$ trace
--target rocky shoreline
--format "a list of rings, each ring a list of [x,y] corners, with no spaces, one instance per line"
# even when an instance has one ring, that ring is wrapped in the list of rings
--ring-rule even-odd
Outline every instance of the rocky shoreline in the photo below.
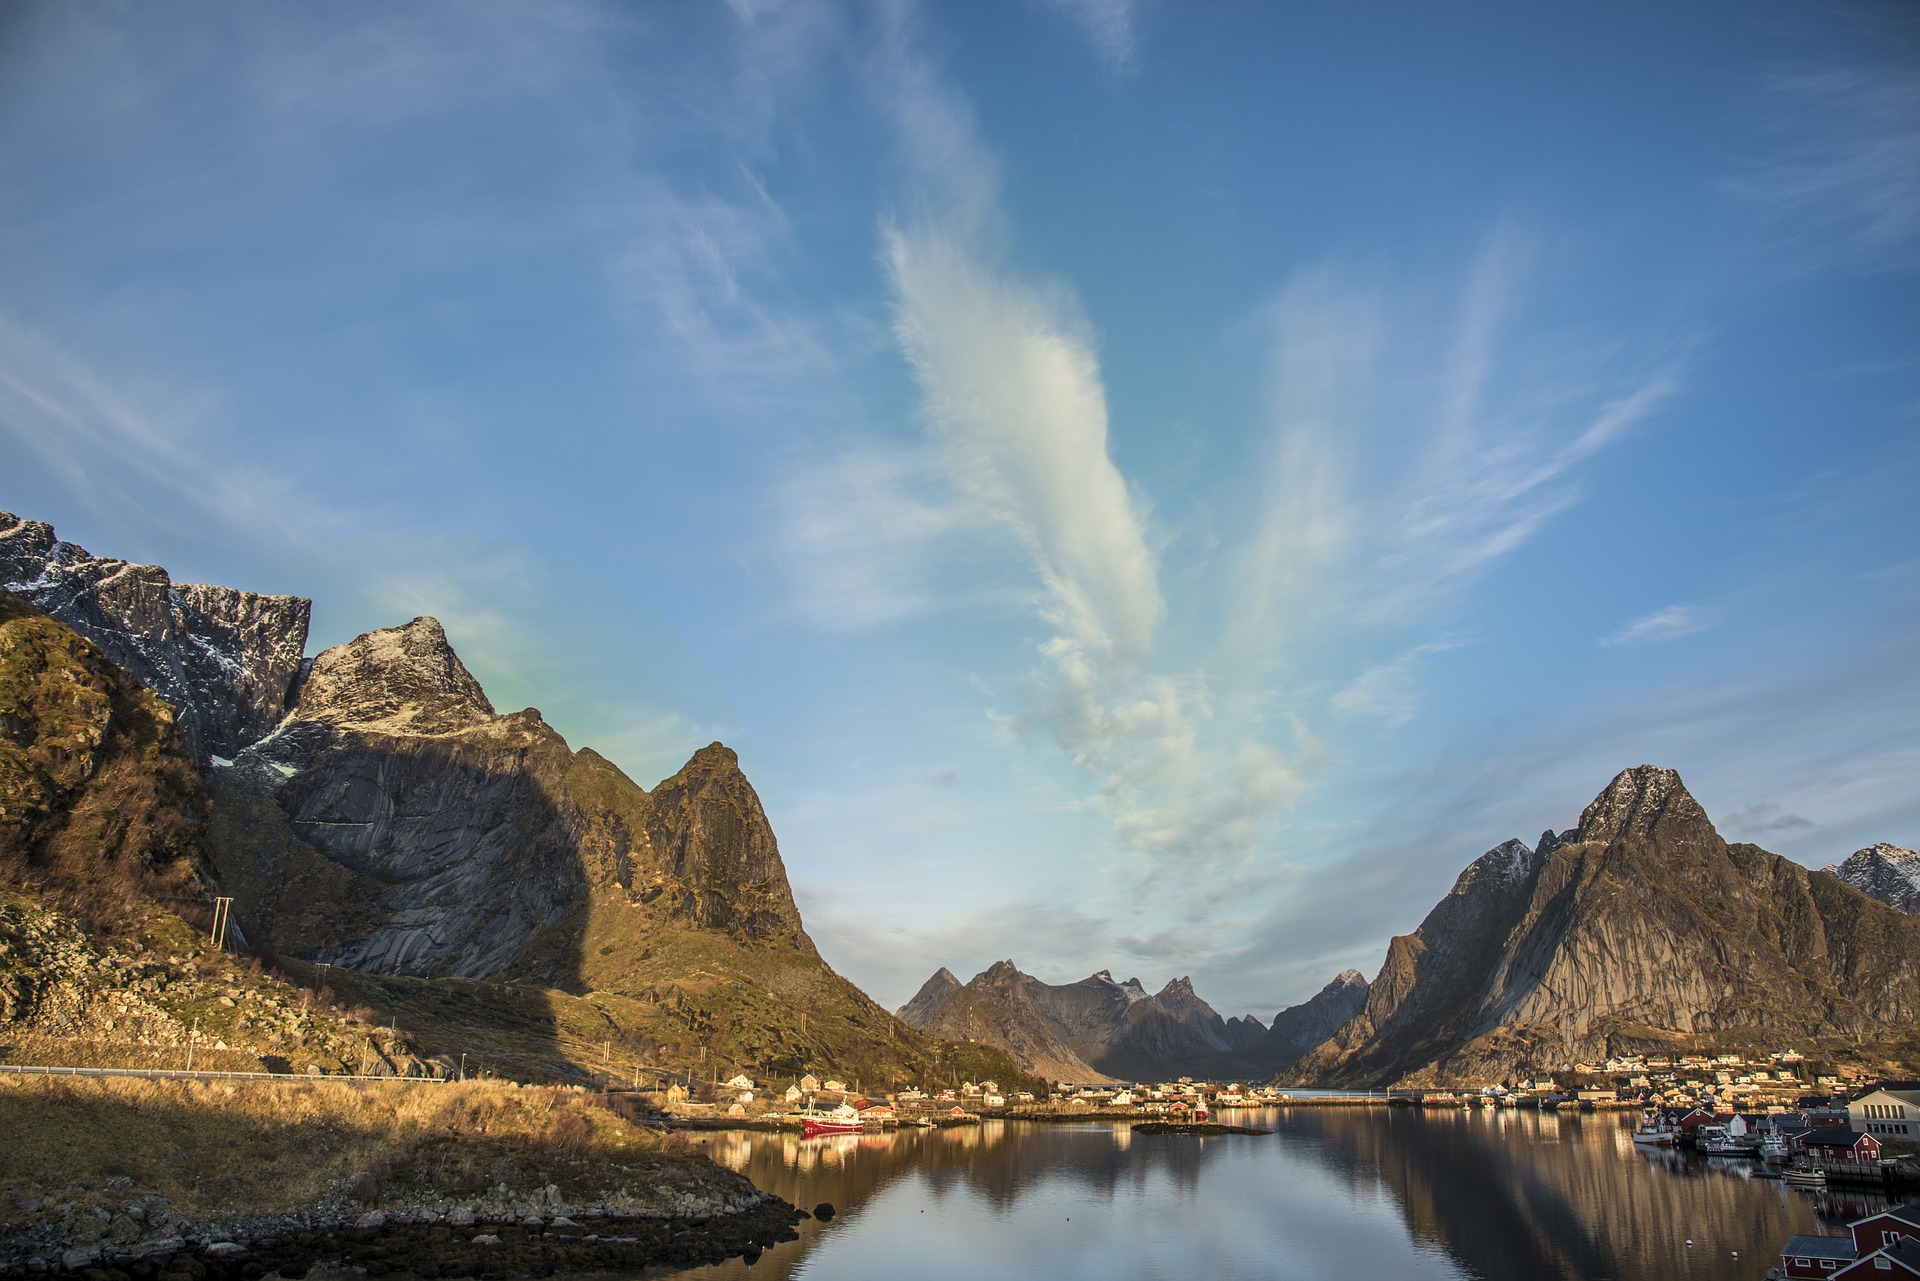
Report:
[[[665,1265],[693,1266],[741,1256],[753,1262],[765,1248],[797,1237],[794,1224],[810,1215],[769,1194],[752,1190],[729,1198],[696,1196],[662,1185],[659,1199],[646,1203],[621,1194],[583,1205],[568,1205],[552,1185],[533,1195],[461,1200],[428,1199],[369,1209],[342,1192],[290,1213],[187,1221],[157,1197],[135,1198],[114,1215],[98,1205],[16,1208],[29,1216],[0,1235],[0,1276],[84,1276],[90,1281],[249,1281],[264,1277],[297,1278],[349,1269],[371,1277],[388,1275],[483,1277],[532,1276]]]

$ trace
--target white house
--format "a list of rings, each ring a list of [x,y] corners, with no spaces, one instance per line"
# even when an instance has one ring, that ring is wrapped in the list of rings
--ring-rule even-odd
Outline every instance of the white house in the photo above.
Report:
[[[823,1087],[825,1091],[845,1093],[846,1088],[844,1082],[836,1079],[830,1079],[825,1082]]]
[[[1851,1128],[1857,1132],[1914,1139],[1920,1137],[1920,1091],[1903,1089],[1879,1089],[1848,1103],[1848,1111]]]
[[[744,1074],[738,1074],[725,1082],[726,1087],[733,1090],[751,1090],[755,1088],[755,1084],[753,1080]]]
[[[784,1094],[784,1101],[790,1104],[797,1102],[802,1098],[802,1092],[798,1085],[788,1087]]]
[[[821,1083],[818,1078],[810,1074],[806,1074],[799,1081],[798,1088],[804,1092],[809,1093],[818,1092],[821,1088]]]

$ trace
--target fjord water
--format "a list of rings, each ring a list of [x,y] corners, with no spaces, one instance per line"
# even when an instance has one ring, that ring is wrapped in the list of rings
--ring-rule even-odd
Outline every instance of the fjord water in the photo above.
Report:
[[[1759,1279],[1793,1233],[1826,1231],[1814,1197],[1755,1175],[1759,1164],[1634,1149],[1627,1116],[1367,1108],[1234,1111],[1233,1122],[1274,1130],[1270,1136],[1132,1136],[1124,1125],[990,1122],[974,1127],[802,1140],[795,1135],[733,1131],[694,1136],[716,1158],[801,1207],[830,1201],[839,1213],[830,1223],[802,1222],[800,1240],[770,1250],[751,1266],[739,1260],[686,1273],[685,1277],[832,1281],[970,1281],[981,1278],[1187,1281],[1191,1278],[1473,1278],[1482,1281],[1654,1281]],[[1821,1201],[1831,1214],[1865,1210]]]

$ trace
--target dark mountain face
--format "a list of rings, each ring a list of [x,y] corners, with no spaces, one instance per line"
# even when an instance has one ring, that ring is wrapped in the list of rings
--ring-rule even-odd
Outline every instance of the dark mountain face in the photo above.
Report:
[[[1369,986],[1363,975],[1354,970],[1346,970],[1331,981],[1309,1001],[1281,1011],[1259,1044],[1258,1056],[1279,1070],[1290,1066],[1330,1037],[1359,1013],[1365,1005]]]
[[[647,917],[752,941],[783,939],[811,955],[767,818],[730,749],[711,744],[650,796],[592,753],[574,753],[534,710],[498,715],[433,618],[418,618],[403,627],[371,632],[317,657],[287,723],[218,772],[214,786],[234,821],[217,825],[216,858],[243,886],[241,910],[279,944],[332,964],[380,974],[475,978],[513,976],[558,986],[576,982],[580,964],[571,944],[597,894]],[[332,887],[325,897],[288,896],[280,890],[289,874]]]
[[[1474,861],[1413,935],[1396,937],[1358,1015],[1292,1069],[1298,1079],[1360,1085],[1499,1079],[1613,1051],[1670,1046],[1685,1037],[1758,1036],[1766,1040],[1908,1036],[1920,1009],[1920,925],[1839,882],[1749,845],[1727,845],[1673,771],[1644,766],[1621,773],[1584,811],[1578,828],[1530,849],[1512,840]]]
[[[1920,915],[1920,853],[1885,842],[1856,851],[1842,863],[1822,869],[1854,888],[1909,915]]]
[[[214,755],[230,758],[272,729],[281,720],[302,664],[311,602],[297,597],[257,594],[223,587],[174,583],[163,568],[95,557],[76,545],[58,541],[51,526],[0,512],[0,585],[88,638],[117,666],[172,705],[182,743],[202,771]]]

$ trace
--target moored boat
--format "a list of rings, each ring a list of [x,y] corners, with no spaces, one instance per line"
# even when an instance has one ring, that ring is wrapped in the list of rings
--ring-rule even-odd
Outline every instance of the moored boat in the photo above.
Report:
[[[1646,1113],[1632,1134],[1633,1142],[1638,1145],[1671,1147],[1676,1145],[1679,1137],[1679,1132],[1677,1128],[1657,1119],[1652,1113]]]
[[[1825,1172],[1817,1168],[1795,1167],[1784,1171],[1781,1177],[1784,1182],[1791,1186],[1814,1188],[1824,1188],[1827,1182]]]
[[[809,1138],[831,1135],[864,1133],[865,1122],[853,1107],[844,1103],[825,1113],[810,1109],[801,1113],[803,1138]]]

